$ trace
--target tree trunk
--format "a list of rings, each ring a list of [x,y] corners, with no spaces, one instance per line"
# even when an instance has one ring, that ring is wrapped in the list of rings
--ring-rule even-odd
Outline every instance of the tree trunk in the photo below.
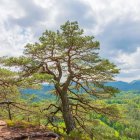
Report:
[[[66,130],[67,134],[69,134],[73,129],[74,131],[75,126],[75,122],[71,112],[71,109],[70,108],[68,96],[66,92],[62,92],[61,95],[62,109],[62,113],[63,117],[66,127],[67,132]]]
[[[7,107],[9,120],[12,120],[11,109],[10,110],[10,106],[9,103]]]

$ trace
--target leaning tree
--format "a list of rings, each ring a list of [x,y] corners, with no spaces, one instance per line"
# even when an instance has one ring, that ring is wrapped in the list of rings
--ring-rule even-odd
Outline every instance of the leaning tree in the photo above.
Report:
[[[55,31],[46,30],[36,43],[32,44],[26,44],[24,51],[23,56],[17,58],[15,57],[5,58],[1,59],[1,63],[2,63],[6,66],[15,66],[21,68],[17,70],[19,70],[22,78],[31,77],[35,77],[41,79],[40,82],[48,82],[54,85],[54,88],[56,95],[59,99],[59,104],[52,104],[47,108],[49,109],[52,107],[57,109],[50,114],[54,114],[60,112],[61,112],[66,128],[68,134],[73,130],[79,125],[84,129],[84,125],[81,124],[82,120],[84,123],[84,115],[81,113],[86,113],[90,110],[93,112],[105,114],[112,115],[109,110],[109,107],[103,107],[92,105],[91,100],[95,100],[97,98],[104,98],[109,97],[117,91],[111,87],[105,86],[104,82],[111,81],[115,78],[114,77],[119,71],[114,64],[105,59],[102,59],[99,55],[99,42],[95,40],[93,36],[89,36],[85,35],[83,29],[80,29],[77,22],[69,22],[69,21],[62,25],[58,31],[54,32]]]

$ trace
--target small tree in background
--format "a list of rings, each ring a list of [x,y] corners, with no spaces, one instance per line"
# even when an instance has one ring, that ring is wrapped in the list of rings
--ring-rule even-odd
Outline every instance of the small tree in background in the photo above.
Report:
[[[91,111],[108,115],[115,116],[115,110],[105,106],[103,107],[96,105],[91,102],[97,98],[107,98],[113,95],[116,91],[116,89],[104,85],[105,82],[114,80],[112,79],[119,71],[114,64],[105,59],[100,58],[98,53],[99,47],[99,42],[94,40],[94,36],[88,36],[84,35],[84,30],[80,29],[77,22],[68,22],[63,25],[59,28],[61,29],[56,32],[46,30],[40,38],[39,41],[33,44],[26,44],[23,56],[17,58],[13,57],[2,59],[1,62],[6,66],[18,66],[22,75],[22,78],[29,77],[35,77],[41,79],[40,82],[48,82],[54,85],[56,97],[57,95],[59,99],[59,104],[52,104],[47,108],[50,109],[54,108],[57,109],[50,114],[55,115],[56,113],[61,112],[66,126],[67,135],[73,130],[79,126],[86,130],[84,124],[86,117],[87,112]]]
[[[6,110],[8,114],[8,119],[12,120],[12,109],[15,105],[15,103],[19,98],[20,96],[18,88],[16,84],[14,83],[17,81],[13,80],[16,78],[14,78],[16,75],[16,73],[6,69],[2,68],[0,68],[0,107],[4,109],[2,110]]]
[[[23,87],[26,88],[30,87],[30,88],[34,87],[28,84],[29,80],[31,83],[31,78],[26,78],[26,81],[22,79],[22,81],[19,77],[19,73],[8,70],[4,68],[0,68],[0,107],[1,111],[0,112],[1,117],[4,119],[14,120],[17,115],[25,114],[29,114],[30,113],[35,114],[36,112],[32,110],[31,104],[29,105],[27,105],[27,99],[25,100],[20,91]],[[29,95],[28,99],[30,97]],[[34,79],[33,81],[35,81]]]

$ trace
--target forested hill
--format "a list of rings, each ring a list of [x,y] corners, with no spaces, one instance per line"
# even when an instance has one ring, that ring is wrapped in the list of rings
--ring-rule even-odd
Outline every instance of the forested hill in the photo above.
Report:
[[[140,80],[135,80],[129,83],[121,81],[111,82],[107,83],[107,85],[112,86],[124,91],[135,90],[140,90]]]
[[[111,82],[107,83],[107,85],[115,87],[123,91],[135,90],[139,90],[140,92],[140,80],[136,80],[134,81],[133,81],[129,83],[121,81]],[[54,89],[53,85],[45,84],[43,84],[41,89],[37,90],[32,89],[28,89],[22,90],[22,93],[25,93],[39,95],[41,97],[51,98],[54,97],[52,94],[46,94],[49,93]]]
[[[49,84],[44,84],[43,83],[42,88],[38,89],[25,89],[21,91],[23,94],[33,94],[42,99],[42,98],[47,99],[45,98],[49,99],[53,99],[56,97],[52,94],[48,94],[48,93],[52,93],[54,88],[54,86]]]

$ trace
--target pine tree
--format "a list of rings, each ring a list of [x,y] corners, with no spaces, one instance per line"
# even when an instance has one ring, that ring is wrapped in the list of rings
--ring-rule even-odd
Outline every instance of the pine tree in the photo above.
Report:
[[[24,55],[18,58],[14,57],[7,58],[1,59],[1,63],[5,64],[7,66],[15,66],[20,68],[20,73],[22,73],[22,78],[30,77],[35,78],[34,82],[44,82],[48,82],[54,85],[56,95],[57,95],[60,100],[59,104],[54,105],[50,105],[49,108],[53,107],[57,109],[53,114],[61,112],[65,123],[67,132],[68,134],[73,130],[79,125],[84,128],[81,122],[85,120],[79,114],[85,113],[89,110],[96,111],[94,112],[110,115],[114,115],[109,112],[111,110],[107,107],[100,108],[102,107],[90,104],[92,99],[101,98],[107,98],[113,95],[116,91],[116,89],[104,85],[104,83],[108,81],[112,81],[114,77],[119,71],[117,67],[112,63],[105,59],[100,58],[99,53],[100,46],[98,41],[95,41],[94,37],[85,35],[83,29],[80,29],[77,22],[71,22],[67,21],[57,32],[46,30],[40,38],[39,41],[33,44],[28,44],[25,46]],[[77,93],[81,92],[81,94]]]

